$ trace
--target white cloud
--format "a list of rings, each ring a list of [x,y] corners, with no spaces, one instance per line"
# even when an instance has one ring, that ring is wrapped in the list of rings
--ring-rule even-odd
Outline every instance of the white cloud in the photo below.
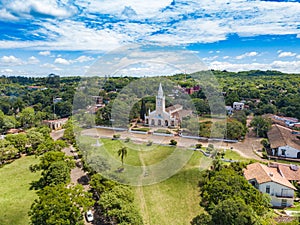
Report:
[[[296,56],[296,53],[290,52],[281,52],[278,56],[279,58],[286,57],[291,57]]]
[[[258,70],[277,70],[283,72],[289,73],[293,73],[296,71],[300,71],[300,61],[279,61],[277,60],[270,63],[259,63],[255,62],[251,63],[243,63],[245,64],[239,63],[233,63],[221,61],[215,61],[210,63],[208,67],[211,69],[224,70],[233,71],[237,71]]]
[[[18,20],[18,19],[17,17],[13,15],[4,8],[0,10],[0,20]]]
[[[111,14],[116,15],[120,15],[122,11],[123,11],[125,7],[129,7],[133,9],[137,14],[137,16],[142,17],[142,18],[155,16],[161,9],[171,4],[172,0],[159,0],[161,1],[146,0],[142,1],[138,0],[113,0],[115,1],[107,0],[104,0],[100,1],[77,1],[77,4],[81,6],[82,7],[86,7],[88,12],[95,13]]]
[[[54,62],[54,63],[59,64],[65,65],[69,65],[71,63],[69,61],[63,58],[56,58]]]
[[[7,74],[12,74],[14,71],[11,69],[4,69],[0,71],[2,72],[0,73],[4,73],[4,75]]]
[[[210,61],[214,60],[218,58],[218,56],[214,55],[216,56],[206,57],[202,58],[202,60],[206,61]]]
[[[235,57],[237,58],[235,59],[242,59],[248,57],[253,57],[258,55],[258,53],[256,52],[247,52],[243,54]]]
[[[45,16],[52,17],[64,18],[69,17],[75,13],[77,9],[73,6],[69,6],[66,4],[60,4],[59,5],[57,1],[47,0],[16,0],[12,1],[4,0],[4,5],[8,10],[14,12],[12,13],[17,14],[21,17],[33,17],[37,15],[38,14]]]
[[[50,63],[45,63],[39,66],[42,68],[46,68],[48,72],[49,69],[55,71],[61,71],[62,69]]]
[[[38,64],[40,62],[39,59],[35,58],[37,57],[32,56],[28,58],[28,64]]]
[[[52,55],[51,54],[51,52],[49,51],[43,51],[39,52],[39,55],[46,56]]]
[[[75,0],[73,7],[68,0],[61,1],[43,0],[17,0],[13,1],[3,0],[3,8],[0,12],[4,14],[28,18],[33,18],[32,13],[40,14],[49,18],[45,20],[33,20],[38,30],[26,31],[30,34],[36,34],[47,37],[47,41],[26,41],[22,40],[0,41],[0,48],[33,48],[41,50],[90,50],[109,51],[129,43],[153,43],[179,45],[194,43],[208,43],[226,40],[230,34],[237,34],[241,36],[299,34],[298,23],[299,25],[300,3],[296,2],[282,2],[238,0],[228,1],[191,0],[187,1],[177,0],[171,5],[172,0],[163,0],[159,1],[147,0],[143,1],[137,0],[117,0],[113,1],[109,0],[96,1],[86,0]],[[133,20],[118,20],[125,7],[131,7],[138,15]],[[68,18],[64,20],[57,20],[50,17]],[[78,15],[74,14],[78,5],[79,6]],[[73,22],[71,15],[76,15]],[[87,16],[89,22],[84,22]],[[92,22],[93,27],[89,26]]]
[[[22,65],[23,64],[22,60],[14,56],[10,55],[11,56],[4,56],[0,58],[0,59],[1,64],[8,65],[12,65],[10,66],[16,65],[14,66],[18,65]]]
[[[94,60],[94,58],[89,56],[88,56],[83,55],[79,57],[74,60],[76,62],[80,62],[81,63]]]

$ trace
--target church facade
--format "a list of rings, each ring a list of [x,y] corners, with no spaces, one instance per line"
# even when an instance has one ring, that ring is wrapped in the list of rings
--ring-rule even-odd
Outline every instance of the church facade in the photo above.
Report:
[[[157,96],[156,97],[156,109],[153,111],[151,113],[149,108],[148,115],[145,115],[145,125],[151,126],[162,127],[169,127],[169,126],[173,127],[178,126],[180,125],[181,115],[184,111],[182,106],[178,104],[175,105],[167,108],[165,108],[165,98],[161,83],[160,83]]]

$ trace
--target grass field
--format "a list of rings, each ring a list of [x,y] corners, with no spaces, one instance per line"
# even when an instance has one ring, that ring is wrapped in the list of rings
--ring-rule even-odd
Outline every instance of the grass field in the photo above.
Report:
[[[227,159],[242,161],[250,161],[250,159],[246,159],[244,158],[236,152],[228,149],[229,150],[226,150],[224,158]]]
[[[184,155],[188,152],[192,153],[191,157],[182,169],[174,175],[164,181],[154,184],[146,186],[140,186],[134,187],[135,193],[135,200],[137,205],[140,210],[141,214],[146,225],[171,225],[186,225],[190,224],[190,221],[203,210],[199,205],[200,200],[198,183],[200,171],[206,169],[211,165],[212,159],[205,157],[201,152],[182,149],[176,149]],[[125,160],[125,164],[138,165],[143,165],[145,166],[154,164],[171,156],[174,151],[174,147],[153,145],[148,147],[146,143],[140,144],[136,144],[131,141],[128,143],[118,140],[103,139],[100,141],[104,144],[98,150],[104,149],[116,159],[120,160],[117,155],[117,150],[123,146],[126,146],[128,150],[128,154]],[[237,160],[245,160],[237,152],[227,151],[225,158]],[[90,143],[95,143],[95,140],[85,136],[81,142]]]
[[[19,159],[8,165],[6,165],[2,168],[0,168],[0,225],[28,225],[29,221],[28,212],[32,203],[37,196],[34,190],[29,190],[31,182],[39,179],[41,173],[33,173],[29,171],[29,165],[38,163],[38,159],[33,156],[29,156],[27,157],[23,157]]]
[[[177,225],[188,225],[192,219],[202,211],[202,209],[199,205],[200,200],[198,187],[200,168],[205,169],[210,165],[211,160],[204,157],[201,152],[196,151],[192,156],[190,160],[184,168],[172,177],[162,182],[153,185],[140,187],[136,187],[136,200],[144,220],[144,224]]]

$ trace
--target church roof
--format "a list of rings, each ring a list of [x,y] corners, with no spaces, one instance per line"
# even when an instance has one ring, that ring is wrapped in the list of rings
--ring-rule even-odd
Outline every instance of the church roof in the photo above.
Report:
[[[180,110],[182,110],[183,107],[181,106],[183,105],[177,104],[174,105],[169,107],[164,110],[167,112],[172,113],[176,112]]]
[[[161,83],[159,85],[158,93],[158,97],[163,97],[164,93],[163,95],[163,91]]]

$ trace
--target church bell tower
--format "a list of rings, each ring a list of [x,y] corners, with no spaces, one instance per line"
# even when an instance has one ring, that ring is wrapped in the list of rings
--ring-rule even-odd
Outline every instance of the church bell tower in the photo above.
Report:
[[[162,87],[161,83],[159,84],[158,95],[156,97],[156,112],[160,114],[163,114],[161,113],[165,112],[165,98]]]

